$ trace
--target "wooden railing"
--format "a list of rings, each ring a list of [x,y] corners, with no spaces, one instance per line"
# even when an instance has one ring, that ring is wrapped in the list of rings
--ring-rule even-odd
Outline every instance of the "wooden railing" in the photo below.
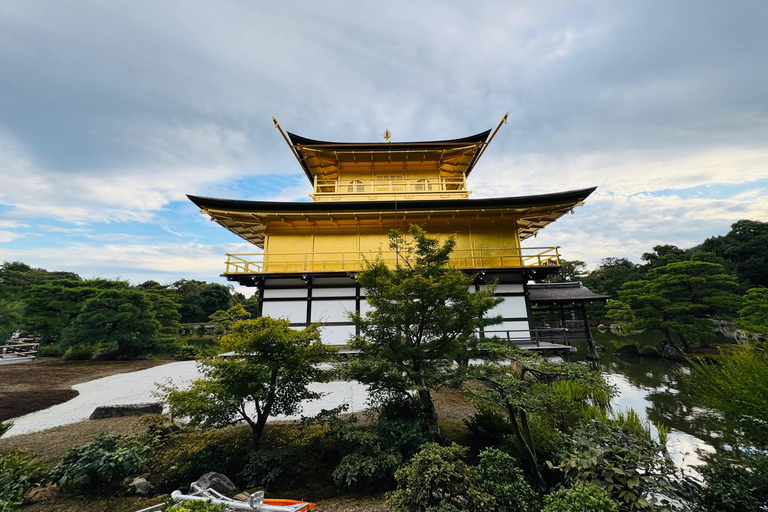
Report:
[[[374,261],[380,254],[375,252],[366,253],[360,252],[317,252],[311,253],[228,254],[225,274],[249,274],[290,272],[360,271],[363,267],[364,261]],[[553,266],[560,266],[558,247],[543,248],[454,250],[450,258],[451,266],[462,269],[517,268]],[[391,266],[395,266],[397,256],[393,250],[380,253],[384,261]]]
[[[315,177],[314,184],[314,196],[322,197],[329,195],[344,197],[350,199],[367,196],[399,194],[411,195],[445,194],[467,196],[466,177],[459,178],[397,179],[360,180],[356,179],[324,180]]]

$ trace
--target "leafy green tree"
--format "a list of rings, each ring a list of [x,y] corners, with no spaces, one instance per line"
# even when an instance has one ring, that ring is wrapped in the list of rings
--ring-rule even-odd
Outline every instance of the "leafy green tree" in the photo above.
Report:
[[[23,324],[25,328],[34,333],[42,335],[42,344],[57,343],[61,340],[62,334],[80,314],[85,301],[108,289],[126,289],[130,286],[126,282],[98,279],[85,281],[79,280],[57,279],[44,282],[31,286],[25,299],[24,320]]]
[[[586,263],[579,260],[570,261],[561,259],[560,262],[560,270],[555,274],[548,276],[547,281],[552,283],[559,282],[578,281],[586,274]]]
[[[170,386],[160,386],[160,396],[169,405],[172,416],[189,418],[191,424],[207,428],[223,426],[244,420],[251,428],[254,449],[258,448],[267,421],[270,416],[281,414],[291,415],[300,412],[302,401],[320,398],[320,394],[309,390],[307,385],[325,375],[317,364],[327,361],[336,350],[321,343],[319,326],[312,325],[302,330],[291,329],[287,320],[262,317],[257,319],[239,321],[232,326],[230,333],[221,339],[222,346],[236,353],[238,357],[205,359],[200,364],[205,377],[194,382],[188,390]]]
[[[255,318],[259,316],[259,298],[257,294],[253,294],[252,296],[244,299],[239,303],[251,316],[251,318]]]
[[[625,283],[619,293],[621,303],[612,303],[613,310],[611,314],[616,316],[618,310],[623,308],[622,316],[626,311],[625,305],[629,307],[631,315],[631,321],[627,327],[631,330],[656,329],[662,331],[668,340],[673,341],[673,335],[677,337],[687,351],[690,347],[690,340],[696,340],[705,345],[708,337],[714,336],[711,318],[716,317],[727,319],[732,317],[739,308],[741,300],[735,292],[738,286],[735,280],[722,265],[694,260],[672,263],[652,269],[644,280]]]
[[[217,323],[216,330],[217,334],[221,335],[229,332],[233,324],[239,321],[249,319],[253,316],[240,304],[236,304],[225,311],[221,310],[215,312],[210,316],[210,320]]]
[[[210,315],[220,310],[226,311],[233,305],[231,291],[229,287],[216,283],[207,283],[195,280],[178,280],[170,286],[179,294],[181,301],[180,311],[182,323],[188,323],[207,322]]]
[[[735,268],[738,280],[743,290],[753,287],[768,287],[768,245],[768,222],[745,220],[739,220],[731,226],[731,230],[726,235],[709,238],[700,246],[701,250],[712,252],[730,262]]]
[[[748,291],[744,298],[744,306],[739,312],[739,316],[736,323],[741,327],[748,330],[759,333],[768,333],[768,288],[753,288]]]
[[[159,327],[159,324],[150,311],[150,303],[143,292],[126,289],[102,290],[98,295],[85,301],[77,318],[63,331],[61,343],[63,347],[70,347],[81,343],[92,346],[102,346],[114,351],[114,356],[119,358],[128,357],[135,357],[138,353],[151,347]]]
[[[690,256],[686,250],[678,248],[676,245],[657,245],[653,247],[653,251],[642,255],[641,259],[646,262],[646,269],[648,270],[670,264],[688,260]]]
[[[20,262],[4,262],[0,267],[0,337],[4,337],[20,328],[24,328],[26,300],[33,286],[56,280],[63,280],[81,281],[80,277],[76,274],[68,272],[50,272],[41,268],[34,268]]]
[[[639,280],[645,276],[645,272],[641,265],[638,265],[624,258],[605,258],[597,268],[581,279],[585,286],[596,293],[609,295],[615,299],[618,299],[618,291],[624,283]]]
[[[169,338],[177,336],[181,326],[180,322],[181,316],[179,312],[180,304],[180,300],[177,293],[173,290],[161,285],[154,285],[150,287],[142,286],[144,293],[149,303],[149,311],[159,324],[158,335],[164,337]]]
[[[429,237],[417,226],[411,226],[410,232],[414,240],[413,244],[407,243],[401,233],[394,231],[390,234],[390,246],[399,255],[395,268],[390,268],[381,257],[367,264],[357,278],[359,284],[367,290],[367,300],[373,309],[365,314],[352,314],[351,318],[360,331],[349,345],[360,352],[346,367],[350,377],[368,385],[374,394],[418,392],[424,415],[432,435],[439,434],[438,418],[431,396],[431,390],[438,388],[456,375],[455,360],[466,360],[469,342],[476,337],[476,328],[491,322],[482,316],[501,300],[493,297],[493,287],[477,293],[468,291],[474,279],[449,266],[449,257],[455,245],[455,239],[450,239],[441,245],[437,239]]]
[[[222,310],[228,310],[232,304],[231,288],[217,283],[206,283],[200,293],[200,305],[205,316],[204,322],[213,314],[217,311]]]

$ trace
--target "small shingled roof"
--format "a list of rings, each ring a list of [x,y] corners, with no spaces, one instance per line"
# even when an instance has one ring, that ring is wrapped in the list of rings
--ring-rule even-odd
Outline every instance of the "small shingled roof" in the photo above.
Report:
[[[536,304],[563,304],[604,301],[608,300],[611,296],[596,294],[586,287],[580,282],[563,282],[561,283],[537,283],[528,285],[529,298],[531,303]]]

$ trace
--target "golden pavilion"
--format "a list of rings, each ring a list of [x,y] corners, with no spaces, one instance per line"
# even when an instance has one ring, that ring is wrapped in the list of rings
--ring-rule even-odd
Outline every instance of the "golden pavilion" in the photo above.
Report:
[[[452,264],[475,277],[475,286],[480,290],[488,282],[497,281],[496,294],[505,300],[488,314],[503,316],[503,323],[492,328],[520,341],[531,338],[529,319],[531,311],[527,283],[560,269],[558,247],[522,247],[521,242],[581,204],[596,188],[529,196],[469,199],[468,178],[506,118],[495,129],[459,139],[423,142],[341,143],[310,139],[286,132],[274,121],[312,186],[311,202],[248,201],[188,196],[212,220],[256,246],[252,254],[228,254],[224,276],[231,281],[258,288],[261,315],[287,318],[297,328],[322,321],[324,342],[343,347],[355,330],[347,315],[353,311],[366,312],[365,290],[356,285],[355,275],[367,260],[380,254],[394,264],[396,254],[388,252],[388,234],[393,228],[406,232],[412,223],[420,226],[433,237],[455,237],[457,244],[451,258]]]

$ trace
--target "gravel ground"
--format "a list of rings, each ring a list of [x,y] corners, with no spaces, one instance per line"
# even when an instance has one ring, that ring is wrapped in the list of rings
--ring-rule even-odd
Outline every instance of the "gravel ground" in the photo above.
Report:
[[[114,375],[74,385],[73,389],[80,395],[64,403],[13,419],[14,425],[5,435],[6,438],[45,430],[86,420],[97,406],[127,404],[158,401],[153,395],[157,388],[157,383],[172,382],[180,387],[189,383],[200,376],[194,360],[167,364],[134,372]],[[313,383],[309,388],[325,394],[322,399],[304,404],[303,411],[304,416],[314,415],[324,408],[329,409],[348,402],[351,412],[360,411],[366,408],[367,392],[365,386],[355,382],[334,381],[329,383]],[[298,416],[291,417],[277,416],[275,420],[297,419]]]

